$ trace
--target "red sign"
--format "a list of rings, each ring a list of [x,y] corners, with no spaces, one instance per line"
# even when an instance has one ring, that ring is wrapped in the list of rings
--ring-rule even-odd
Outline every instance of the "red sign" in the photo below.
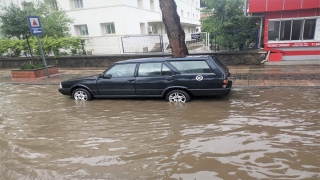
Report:
[[[298,42],[294,43],[269,43],[265,44],[266,47],[271,48],[280,48],[284,47],[282,48],[289,47],[309,47],[320,46],[320,42]]]
[[[36,20],[33,20],[32,26],[39,26]]]

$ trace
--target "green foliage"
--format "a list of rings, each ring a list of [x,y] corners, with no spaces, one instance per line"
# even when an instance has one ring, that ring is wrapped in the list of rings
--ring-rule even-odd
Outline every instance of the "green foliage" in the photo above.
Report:
[[[0,39],[0,57],[15,57],[20,55],[21,51],[25,50],[26,48],[26,43],[23,42],[23,40],[19,40],[15,39],[15,40],[4,39]]]
[[[255,33],[253,29],[259,28],[257,24],[257,19],[250,19],[243,16],[243,10],[244,0],[202,0],[205,6],[202,12],[211,15],[203,20],[202,21],[202,30],[216,35],[217,44],[231,49],[240,47],[240,46],[249,44],[254,41],[254,33]],[[241,30],[248,30],[251,29],[251,31],[238,31]]]
[[[59,57],[60,55],[60,50],[64,49],[67,50],[71,49],[71,54],[74,55],[78,54],[81,50],[82,47],[81,46],[80,38],[78,37],[69,37],[59,38],[55,36],[52,37],[46,36],[41,39],[41,42],[44,50],[44,54],[48,56],[49,54],[53,54],[55,57]],[[37,47],[36,52],[36,54],[39,54],[38,50],[39,48]],[[38,43],[34,44],[33,45],[33,46],[37,46],[37,44]]]
[[[43,69],[44,67],[45,66],[41,63],[37,63],[27,62],[28,63],[23,63],[20,68],[20,70],[28,70],[39,69]]]
[[[31,15],[35,15],[40,17],[41,22],[45,35],[49,36],[64,37],[70,36],[69,32],[69,25],[74,21],[67,16],[66,12],[58,8],[57,9],[53,9],[46,4],[39,1],[40,2],[35,2],[30,5],[22,9],[16,5],[12,3],[9,6],[2,9],[4,12],[0,16],[0,24],[1,34],[6,37],[11,38],[26,39],[31,36],[29,27],[28,25],[27,16]]]
[[[69,37],[59,38],[55,36],[51,37],[47,36],[41,38],[41,42],[43,47],[44,53],[47,56],[52,55],[56,58],[60,56],[60,51],[62,50],[67,51],[71,51],[71,55],[79,54],[81,51],[82,46],[81,45],[80,38],[78,37]],[[27,47],[27,41],[23,39],[0,39],[0,58],[3,57],[15,57],[19,56],[22,51],[28,52]],[[30,45],[32,50],[34,54],[39,55],[40,55],[37,39],[35,37],[31,37],[29,40]]]

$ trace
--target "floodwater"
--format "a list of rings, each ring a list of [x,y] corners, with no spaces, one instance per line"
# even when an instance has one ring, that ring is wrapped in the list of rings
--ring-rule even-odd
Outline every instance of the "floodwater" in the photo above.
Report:
[[[320,179],[320,89],[234,89],[230,95],[221,99],[200,98],[186,104],[170,104],[161,99],[101,100],[96,100],[88,102],[77,102],[66,96],[60,95],[57,91],[57,86],[41,86],[1,84],[0,89],[0,180],[31,179],[173,179],[243,180],[270,179]]]

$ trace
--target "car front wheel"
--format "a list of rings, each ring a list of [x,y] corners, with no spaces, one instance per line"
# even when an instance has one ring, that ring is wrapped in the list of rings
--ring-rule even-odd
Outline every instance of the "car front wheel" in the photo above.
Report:
[[[92,100],[92,96],[91,95],[86,89],[78,88],[79,89],[75,89],[72,94],[72,97],[76,100],[88,101]]]
[[[178,102],[185,103],[190,101],[190,96],[187,92],[180,90],[172,90],[174,91],[170,91],[166,96],[166,101],[171,102]]]

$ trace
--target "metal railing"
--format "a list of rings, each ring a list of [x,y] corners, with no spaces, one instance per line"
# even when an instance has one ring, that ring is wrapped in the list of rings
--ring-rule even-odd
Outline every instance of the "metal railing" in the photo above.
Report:
[[[259,37],[260,29],[241,29],[243,30],[238,30],[222,31],[210,34],[210,50],[215,51],[227,50],[230,51],[241,50],[258,49],[259,47]]]

